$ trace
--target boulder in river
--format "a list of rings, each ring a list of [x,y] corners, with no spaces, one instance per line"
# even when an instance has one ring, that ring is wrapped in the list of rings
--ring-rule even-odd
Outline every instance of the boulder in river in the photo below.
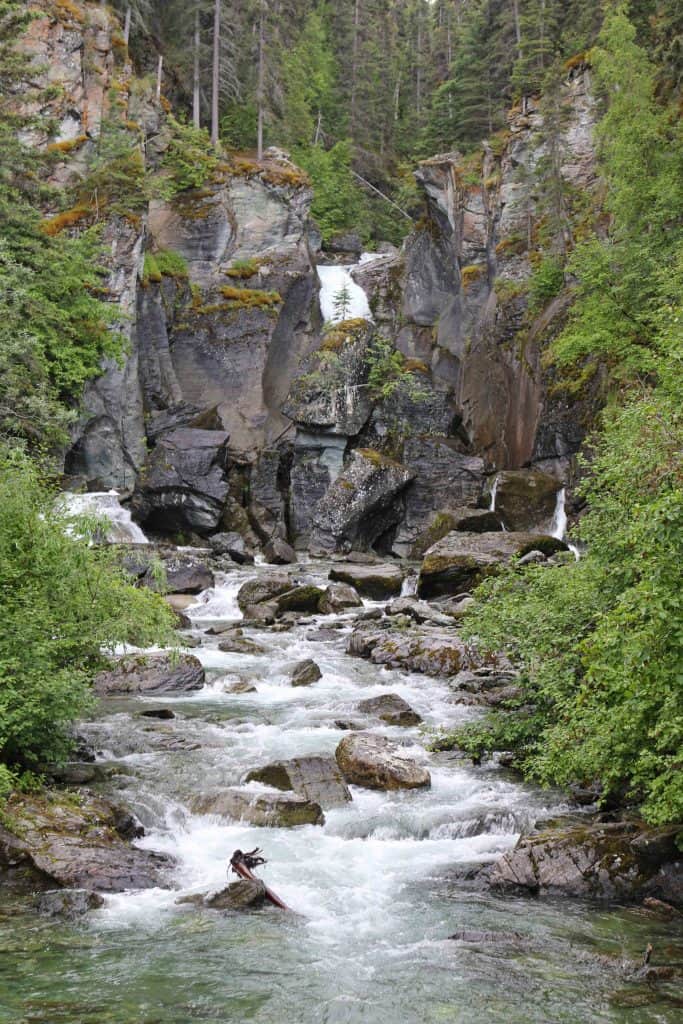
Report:
[[[305,659],[295,665],[290,676],[291,685],[297,687],[310,685],[322,678],[322,673],[316,662],[311,659]]]
[[[195,656],[184,654],[153,653],[126,655],[116,658],[111,668],[101,672],[95,677],[94,686],[95,692],[102,696],[129,694],[151,695],[159,693],[181,693],[194,691],[202,688],[205,683],[205,672],[200,662]]]
[[[388,724],[405,727],[413,726],[419,724],[422,720],[421,716],[398,694],[390,693],[361,701],[357,706],[358,711],[365,714],[375,715]]]
[[[293,564],[297,562],[297,555],[294,549],[285,541],[281,538],[273,537],[265,543],[263,551],[266,562],[275,565],[282,565]]]
[[[556,538],[528,533],[494,532],[478,534],[454,531],[435,544],[425,553],[420,572],[418,584],[419,597],[431,598],[443,595],[453,595],[469,591],[485,577],[496,571],[516,556],[522,556],[532,550],[539,550],[548,555],[567,548],[564,542]]]
[[[243,612],[247,609],[262,603],[271,602],[280,595],[294,588],[291,579],[285,575],[274,575],[254,578],[245,582],[238,592],[237,597],[238,606]]]
[[[21,795],[11,798],[7,808],[7,824],[0,826],[0,883],[5,870],[22,865],[40,881],[47,879],[65,888],[94,890],[109,892],[165,886],[164,871],[172,865],[172,859],[164,855],[131,847],[124,837],[130,834],[127,824],[131,816],[107,801],[90,796],[82,796],[78,803],[57,793],[46,796]]]
[[[489,886],[497,891],[511,893],[532,893],[536,895],[634,901],[650,895],[674,905],[683,906],[683,855],[676,845],[676,838],[681,829],[673,826],[656,829],[637,821],[597,822],[550,830],[521,838],[516,847],[498,860],[489,874]]]
[[[347,648],[349,654],[371,660],[374,664],[383,665],[442,678],[456,675],[467,662],[468,655],[464,642],[452,632],[432,631],[412,629],[408,632],[402,631],[382,631],[363,628],[354,631],[349,638]]]
[[[220,815],[239,821],[245,821],[256,826],[281,827],[293,827],[306,824],[323,825],[325,820],[320,805],[295,794],[289,795],[232,788],[197,797],[194,802],[194,809],[199,813]]]
[[[347,782],[367,788],[386,790],[411,789],[428,787],[432,784],[429,772],[415,761],[401,753],[399,747],[384,737],[366,732],[348,734],[342,739],[336,749],[335,756],[338,764]]]
[[[163,579],[159,582],[153,568],[148,569],[142,579],[142,583],[151,589],[158,590],[162,589],[174,594],[181,594],[194,595],[214,586],[214,575],[205,563],[193,556],[189,556],[182,553],[174,553],[163,558],[162,562],[164,573]]]
[[[325,590],[319,602],[319,611],[323,614],[332,614],[342,612],[350,608],[358,607],[362,606],[362,601],[354,587],[344,583],[332,583]]]
[[[222,890],[203,899],[204,906],[212,909],[241,911],[260,907],[264,904],[266,897],[266,887],[264,882],[259,879],[249,880],[245,878],[230,884]]]
[[[223,555],[228,555],[232,560],[238,564],[254,564],[254,554],[251,548],[249,548],[243,536],[235,531],[216,533],[209,539],[209,543],[214,554]]]
[[[36,908],[40,914],[72,920],[82,916],[89,911],[103,906],[104,900],[98,893],[85,889],[58,889],[41,892],[36,899]]]
[[[319,604],[324,592],[321,588],[311,585],[300,585],[278,595],[273,599],[280,614],[290,611],[294,612],[313,613],[318,611]]]
[[[446,626],[452,625],[451,619],[445,614],[439,611],[426,602],[413,597],[400,597],[395,599],[386,606],[385,611],[388,616],[401,615],[407,615],[419,623],[429,622],[437,625]]]
[[[554,477],[535,469],[502,470],[495,477],[495,512],[509,531],[521,531],[532,530],[542,525],[546,530],[550,526],[555,510],[558,492],[562,489],[562,483]]]
[[[306,756],[272,763],[248,773],[246,781],[257,781],[284,791],[292,791],[308,800],[318,804],[324,809],[344,804],[352,799],[351,794],[335,759],[331,757],[317,756]]]
[[[265,653],[265,648],[255,641],[243,636],[233,635],[221,640],[218,645],[218,649],[222,652],[227,653],[236,653],[248,655],[257,655]]]
[[[451,510],[443,511],[436,514],[429,525],[416,539],[409,556],[414,559],[420,559],[428,549],[449,533],[455,531],[478,533],[485,532],[494,532],[502,530],[502,525],[496,513],[488,510],[469,508],[458,508]]]
[[[358,593],[366,597],[377,600],[400,595],[404,577],[404,573],[399,565],[388,563],[365,565],[367,564],[340,563],[329,572],[329,579],[334,582],[346,583],[354,587]]]

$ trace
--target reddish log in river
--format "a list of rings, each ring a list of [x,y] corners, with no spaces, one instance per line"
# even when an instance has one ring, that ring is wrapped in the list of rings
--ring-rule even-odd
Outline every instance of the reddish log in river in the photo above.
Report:
[[[230,866],[232,870],[242,878],[253,881],[257,879],[251,870],[255,867],[266,863],[266,860],[260,855],[261,851],[258,847],[253,850],[245,853],[238,849],[234,852],[230,861]],[[283,901],[266,886],[265,893],[266,899],[274,905],[284,910],[290,909]]]

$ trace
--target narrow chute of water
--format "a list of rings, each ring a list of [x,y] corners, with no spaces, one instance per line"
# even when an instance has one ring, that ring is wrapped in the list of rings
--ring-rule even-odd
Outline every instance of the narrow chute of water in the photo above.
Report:
[[[319,301],[323,318],[326,323],[335,323],[344,320],[358,319],[373,320],[367,296],[362,287],[353,280],[351,272],[355,267],[369,261],[361,257],[360,263],[350,266],[318,266],[317,270],[320,283]],[[339,312],[337,298],[345,288],[348,298],[346,308],[342,316]]]
[[[102,520],[107,543],[129,543],[146,544],[150,542],[141,528],[133,522],[130,512],[120,504],[119,495],[114,489],[108,492],[96,492],[80,494],[64,493],[59,500],[67,515],[78,516],[83,515],[92,516]]]

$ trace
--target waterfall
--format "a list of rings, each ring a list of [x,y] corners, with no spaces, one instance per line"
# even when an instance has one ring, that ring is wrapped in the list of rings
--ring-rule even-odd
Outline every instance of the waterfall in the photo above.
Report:
[[[60,501],[66,514],[70,516],[93,516],[103,521],[106,531],[106,542],[111,543],[127,543],[148,544],[148,540],[141,528],[133,522],[129,511],[121,506],[118,493],[114,490],[107,492],[96,492],[80,494],[65,493],[60,496]]]
[[[404,578],[401,590],[401,597],[411,597],[417,595],[418,575],[409,575]]]
[[[556,501],[556,505],[549,531],[552,536],[567,543],[569,549],[574,555],[577,562],[580,558],[580,553],[577,547],[567,541],[567,528],[566,499],[566,488],[562,487],[557,493]]]
[[[334,323],[342,320],[358,319],[373,320],[369,305],[367,296],[362,287],[353,280],[350,271],[368,261],[362,257],[360,263],[352,266],[319,266],[317,270],[320,283],[319,301],[323,318],[326,323]],[[349,301],[347,310],[343,318],[335,314],[335,297],[345,287],[348,291]]]
[[[490,498],[489,511],[495,512],[496,501],[496,497],[498,485],[498,474],[495,475],[493,483],[490,494]]]

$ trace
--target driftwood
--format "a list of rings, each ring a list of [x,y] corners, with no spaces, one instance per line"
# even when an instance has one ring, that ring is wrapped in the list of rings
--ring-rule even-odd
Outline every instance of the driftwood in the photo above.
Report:
[[[261,851],[258,847],[253,850],[245,853],[240,850],[236,850],[233,854],[230,860],[230,869],[244,879],[252,881],[258,880],[253,873],[252,869],[258,866],[265,864],[266,860],[261,855]],[[266,899],[274,905],[281,909],[286,910],[290,909],[283,901],[266,886],[265,891]]]

